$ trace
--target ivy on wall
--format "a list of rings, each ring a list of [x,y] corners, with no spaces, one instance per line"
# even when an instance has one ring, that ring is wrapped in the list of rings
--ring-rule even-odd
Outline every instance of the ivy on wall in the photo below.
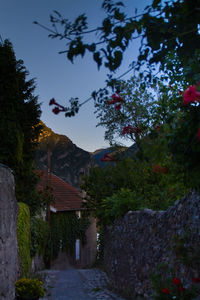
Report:
[[[33,257],[37,254],[44,256],[48,246],[48,242],[50,233],[49,227],[47,222],[45,221],[40,217],[32,217],[31,220],[31,257]]]
[[[82,217],[79,219],[75,212],[61,212],[51,215],[51,221],[50,225],[40,217],[32,217],[30,220],[30,214],[29,207],[23,203],[19,203],[19,209],[17,229],[19,252],[20,265],[21,269],[21,275],[26,278],[29,274],[31,266],[31,258],[38,254],[43,257],[46,267],[50,267],[50,262],[57,257],[60,251],[64,251],[71,254],[74,253],[76,239],[80,239],[83,245],[86,243],[86,231],[89,226],[89,220],[86,212],[82,213]]]
[[[60,250],[65,251],[72,254],[74,252],[76,239],[80,239],[83,245],[86,241],[86,237],[85,232],[89,226],[89,222],[88,218],[86,214],[82,214],[82,218],[78,218],[75,212],[60,212],[52,215],[51,214],[50,237],[50,248],[51,250],[49,254],[51,257],[51,259],[55,259],[58,255]]]
[[[30,271],[31,265],[31,261],[30,248],[31,244],[30,223],[30,214],[29,207],[24,203],[20,203],[19,201],[19,212],[17,220],[17,234],[19,253],[20,266],[21,270],[21,274],[23,277],[27,277]]]

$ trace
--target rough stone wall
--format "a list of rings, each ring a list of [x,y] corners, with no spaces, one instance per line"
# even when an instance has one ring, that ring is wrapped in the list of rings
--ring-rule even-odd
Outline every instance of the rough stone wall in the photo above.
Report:
[[[200,196],[193,191],[165,211],[154,211],[147,209],[136,211],[128,212],[122,220],[116,221],[114,225],[107,228],[105,232],[105,238],[104,261],[106,269],[113,285],[117,290],[128,291],[134,296],[141,295],[147,299],[151,299],[152,291],[152,286],[149,280],[149,272],[156,272],[156,266],[161,263],[166,263],[169,267],[173,267],[177,276],[184,280],[188,285],[192,277],[199,277],[199,265],[192,265],[188,268],[177,259],[174,249],[176,242],[175,236],[182,237],[187,231],[189,240],[187,240],[187,247],[191,246],[200,250]]]
[[[5,166],[0,165],[0,300],[11,300],[15,299],[15,282],[17,278],[18,274],[18,262],[17,239],[16,227],[18,207],[17,202],[15,196],[15,188],[14,177],[12,174],[10,169]]]

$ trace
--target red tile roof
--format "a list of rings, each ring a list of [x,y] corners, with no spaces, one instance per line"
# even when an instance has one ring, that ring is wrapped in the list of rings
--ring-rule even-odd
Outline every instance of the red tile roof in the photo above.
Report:
[[[82,199],[79,195],[79,191],[77,190],[69,184],[62,180],[62,179],[51,173],[50,172],[49,185],[53,190],[51,191],[56,199],[54,204],[50,204],[58,211],[82,210],[83,209],[82,204]],[[47,185],[47,172],[41,171],[42,170],[37,170],[36,172],[41,178],[38,184],[38,190],[44,190]]]

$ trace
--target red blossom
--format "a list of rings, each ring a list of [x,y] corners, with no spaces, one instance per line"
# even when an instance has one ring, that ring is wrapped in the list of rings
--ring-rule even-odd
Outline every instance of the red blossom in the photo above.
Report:
[[[180,279],[175,277],[173,280],[173,283],[176,285],[180,285],[181,284],[181,280]]]
[[[112,97],[113,101],[119,102],[123,102],[124,100],[118,93],[116,94],[114,94],[110,97]]]
[[[185,288],[183,286],[179,286],[178,289],[180,291],[185,291]]]
[[[106,103],[110,105],[111,104],[115,104],[116,102],[114,100],[110,100]]]
[[[51,111],[55,114],[58,114],[61,110],[57,107],[56,107]]]
[[[124,127],[122,132],[121,134],[123,135],[128,134],[132,134],[132,133],[136,134],[140,134],[142,132],[141,128],[137,127],[133,127],[129,124],[127,124],[129,125]]]
[[[125,100],[118,94],[114,94],[111,96],[112,100],[110,100],[107,102],[110,106],[110,104],[114,104],[119,102],[123,102]]]
[[[194,84],[193,86],[189,86],[184,92],[183,99],[183,104],[186,105],[187,105],[192,102],[199,101],[200,101],[200,91],[199,93],[196,89],[196,87]]]
[[[100,161],[102,162],[109,161],[115,161],[115,160],[111,155],[110,157],[108,153],[105,153],[103,157],[102,157]]]
[[[121,104],[119,104],[115,106],[115,110],[118,110],[118,112],[121,108]]]
[[[163,288],[162,291],[162,293],[166,294],[170,294],[170,290],[167,288]]]
[[[156,164],[155,166],[154,164],[154,167],[153,172],[156,173],[166,173],[164,174],[168,173],[168,169],[166,167],[162,167]]]
[[[122,135],[129,134],[133,133],[133,128],[129,123],[127,127],[126,125],[123,129],[122,134],[121,132]]]
[[[200,283],[200,278],[192,278],[192,281],[195,283]]]
[[[54,98],[52,98],[51,100],[50,98],[49,105],[54,105],[55,104],[56,105],[57,104]]]
[[[137,134],[143,133],[142,132],[141,128],[137,127],[135,127],[133,132]]]

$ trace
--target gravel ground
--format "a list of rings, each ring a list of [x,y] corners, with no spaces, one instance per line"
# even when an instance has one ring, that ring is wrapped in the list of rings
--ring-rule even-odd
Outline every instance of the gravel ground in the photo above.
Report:
[[[107,277],[106,273],[99,269],[82,269],[77,271],[82,275],[82,279],[83,277],[84,288],[87,292],[91,299],[102,300],[107,299],[124,300],[124,298],[122,298],[112,292],[108,289],[109,281],[108,277]]]

